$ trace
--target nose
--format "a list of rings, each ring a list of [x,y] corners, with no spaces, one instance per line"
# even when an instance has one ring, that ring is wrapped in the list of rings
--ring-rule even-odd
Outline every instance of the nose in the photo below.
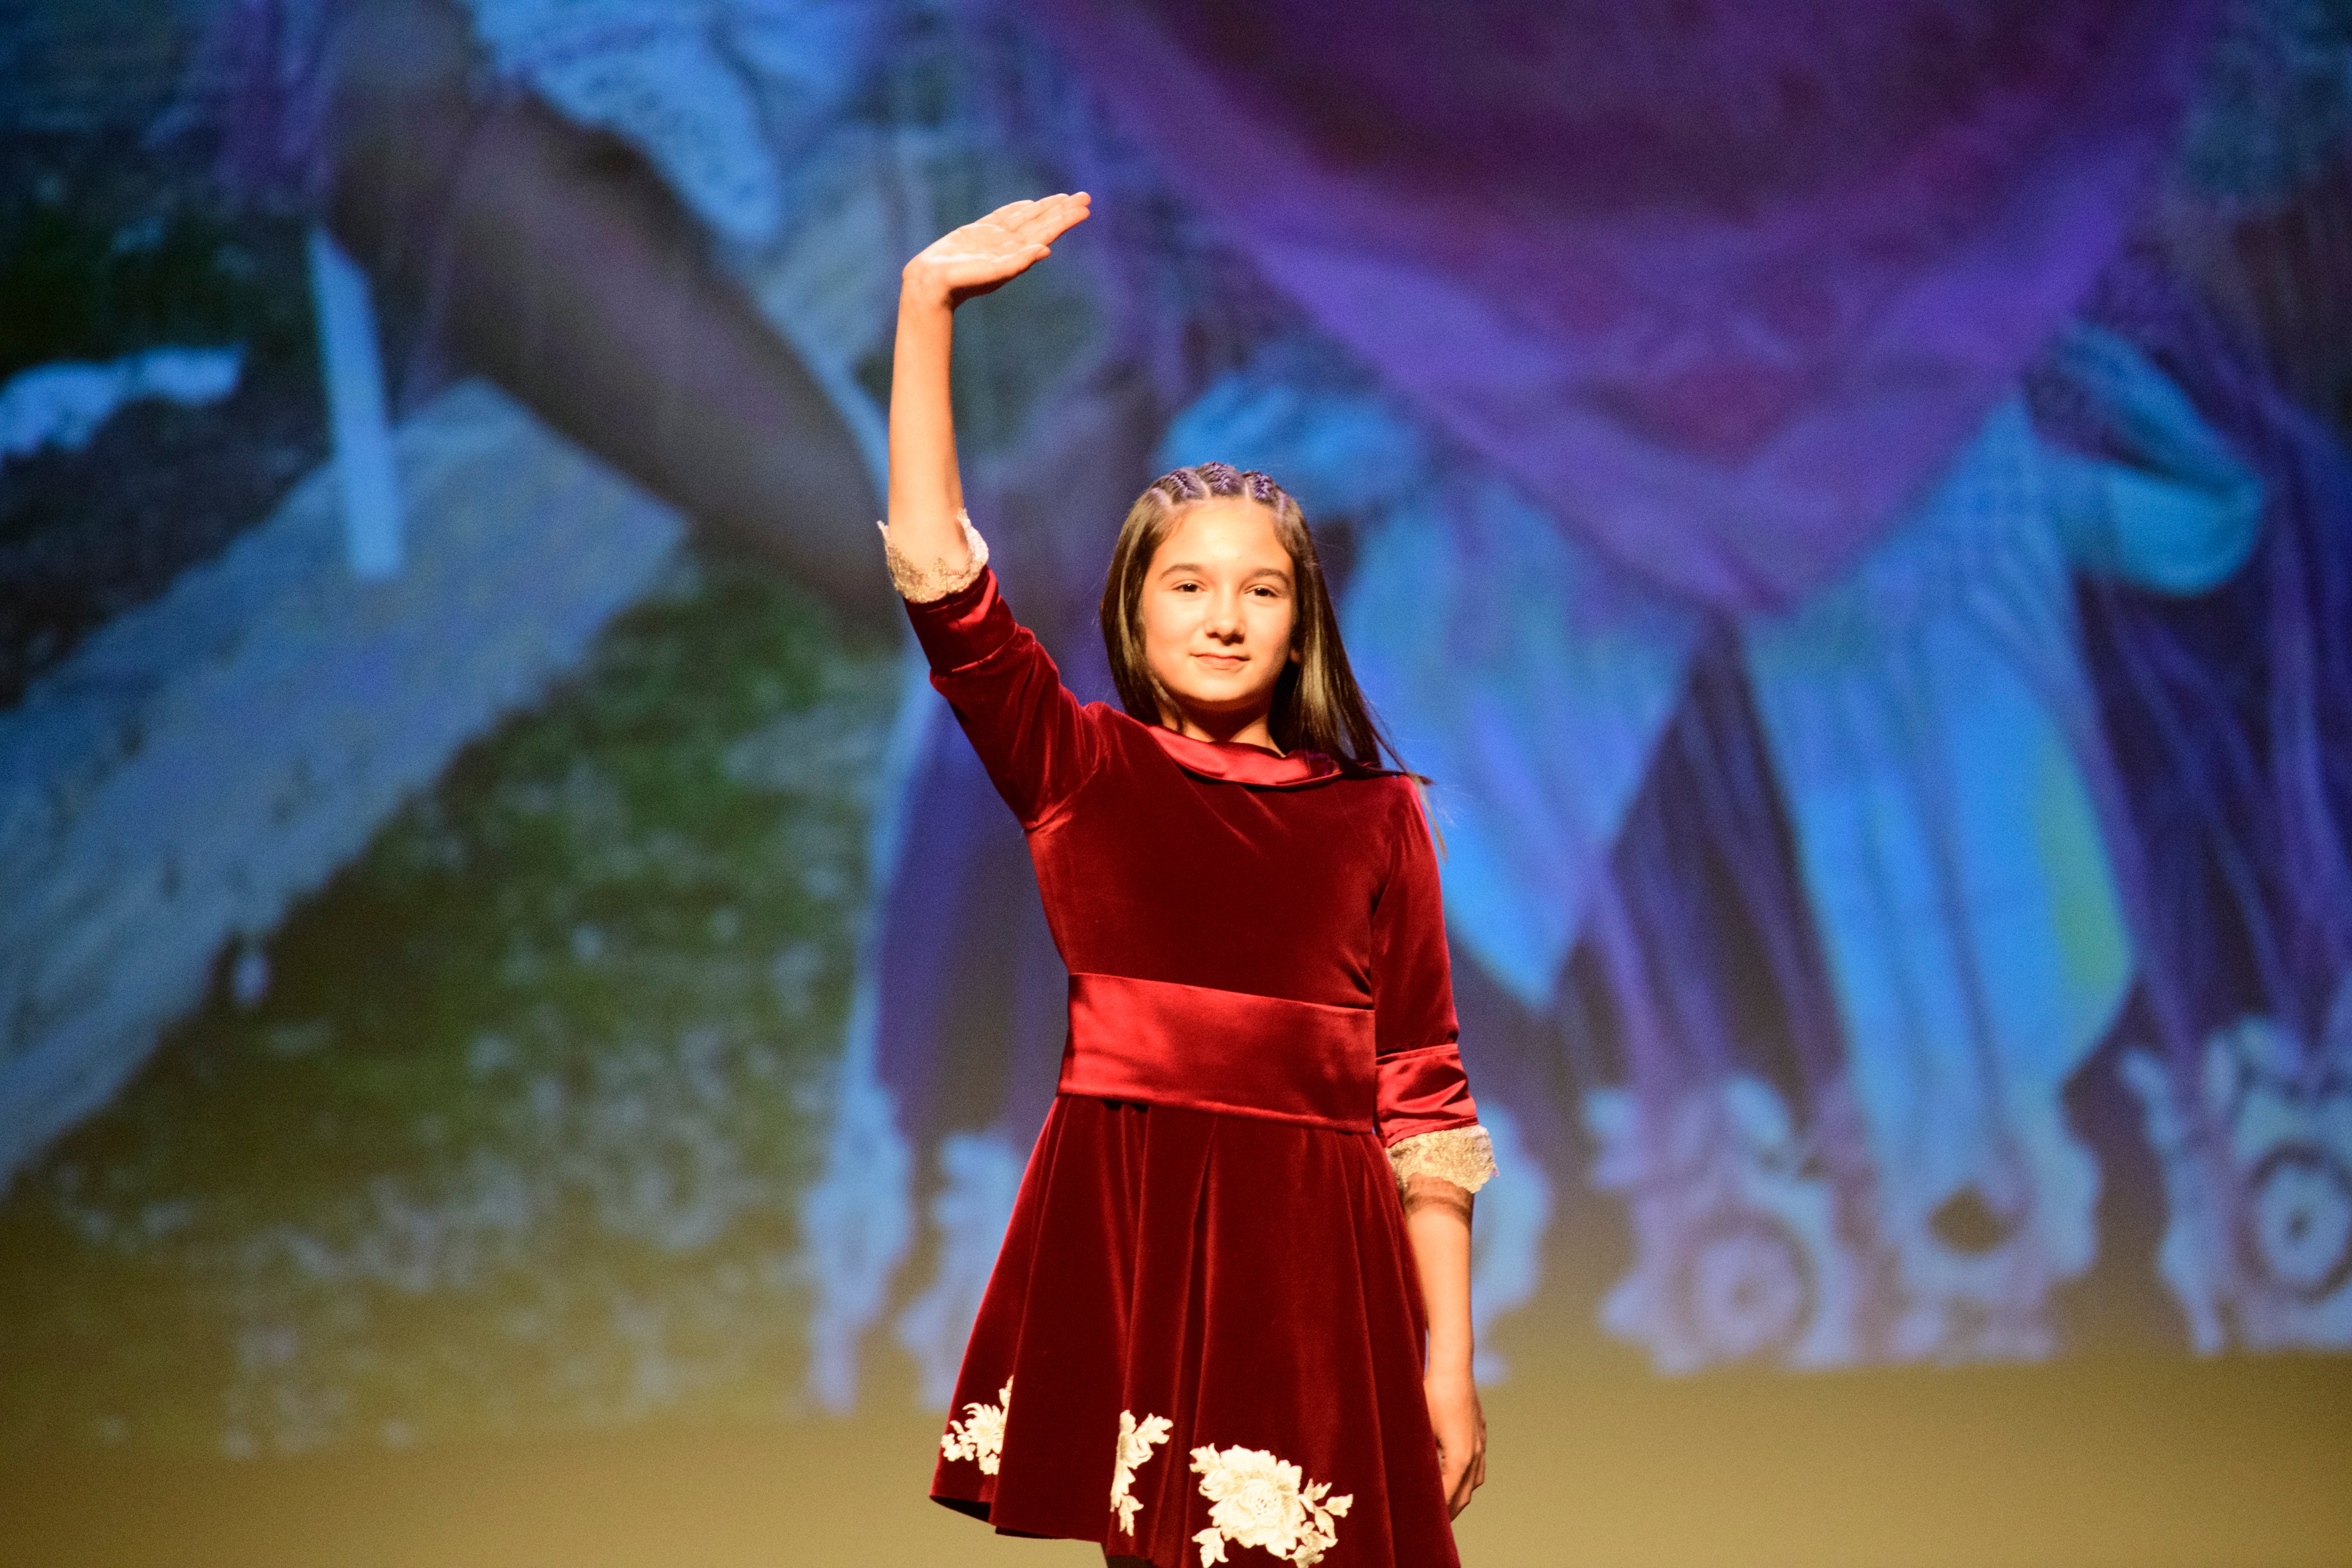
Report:
[[[1212,594],[1203,628],[1209,636],[1222,641],[1232,642],[1240,640],[1244,634],[1245,622],[1241,611],[1239,593],[1228,591]]]

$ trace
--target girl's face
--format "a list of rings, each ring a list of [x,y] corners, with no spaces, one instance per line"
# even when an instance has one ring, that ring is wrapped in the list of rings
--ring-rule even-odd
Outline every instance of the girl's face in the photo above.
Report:
[[[1171,727],[1202,729],[1216,739],[1245,739],[1271,745],[1270,738],[1245,732],[1263,726],[1284,668],[1299,658],[1291,639],[1296,617],[1296,571],[1267,509],[1245,499],[1220,497],[1188,506],[1157,548],[1148,569],[1140,605],[1141,634],[1148,668],[1181,710],[1166,716]]]

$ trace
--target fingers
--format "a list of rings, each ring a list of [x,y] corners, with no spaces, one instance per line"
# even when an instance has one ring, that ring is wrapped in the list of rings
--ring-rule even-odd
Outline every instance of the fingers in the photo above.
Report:
[[[1090,210],[1090,195],[1082,192],[1050,196],[1028,205],[1028,210],[1008,226],[1020,238],[1048,243],[1087,217]]]
[[[1450,1518],[1457,1517],[1470,1503],[1475,1491],[1486,1483],[1486,1454],[1482,1432],[1464,1461],[1458,1464],[1441,1447],[1441,1481],[1446,1497]]]
[[[1442,1489],[1446,1500],[1450,1518],[1456,1516],[1468,1505],[1473,1492],[1483,1480],[1483,1450],[1474,1448],[1466,1458],[1458,1459],[1441,1446],[1440,1457]]]
[[[973,221],[979,224],[992,224],[1003,227],[1011,228],[1041,205],[1042,199],[1023,199],[1008,203]]]
[[[1486,1451],[1480,1447],[1463,1467],[1461,1477],[1451,1488],[1451,1506],[1457,1517],[1470,1504],[1470,1496],[1486,1484]]]
[[[959,259],[1025,267],[1045,257],[1053,241],[1089,216],[1090,197],[1084,192],[1009,203],[952,232],[940,243]]]
[[[973,225],[992,225],[1010,231],[1034,225],[1043,225],[1059,220],[1061,228],[1082,218],[1090,205],[1090,194],[1081,192],[1052,195],[1045,197],[1022,199],[1008,203],[971,221]]]

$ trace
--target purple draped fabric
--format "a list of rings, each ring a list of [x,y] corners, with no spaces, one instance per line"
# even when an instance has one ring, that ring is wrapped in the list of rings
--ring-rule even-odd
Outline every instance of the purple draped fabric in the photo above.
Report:
[[[2352,964],[2352,461],[2336,435],[2254,365],[2195,295],[2148,257],[2129,256],[2106,274],[2084,313],[2132,341],[2168,374],[2261,478],[2266,504],[2256,559],[2215,592],[2187,602],[2097,582],[2084,587],[2090,653],[2131,816],[2109,836],[2126,849],[2121,868],[2157,1016],[2183,1061],[2198,1037],[2250,1010],[2284,1021],[2299,1039],[2317,1040],[2330,997]],[[2039,375],[2029,383],[2038,423],[2058,440],[2097,454],[2106,439],[2097,414]]]
[[[1272,0],[1177,5],[1024,0],[1134,134],[1268,275],[1446,429],[1509,474],[1554,516],[1673,593],[1738,610],[1788,605],[1848,563],[1949,456],[2081,295],[2118,243],[2136,197],[2169,142],[2210,29],[2211,0],[1896,0],[1868,6],[1814,0],[1762,6],[1518,0],[1472,8],[1415,0]]]

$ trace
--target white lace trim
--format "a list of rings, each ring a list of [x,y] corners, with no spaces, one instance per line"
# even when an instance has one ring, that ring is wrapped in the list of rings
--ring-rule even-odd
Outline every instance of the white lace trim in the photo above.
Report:
[[[1428,1175],[1447,1180],[1475,1194],[1496,1172],[1490,1136],[1482,1125],[1419,1134],[1401,1141],[1387,1151],[1401,1192],[1414,1175]]]
[[[1301,1467],[1281,1460],[1268,1451],[1235,1447],[1223,1450],[1203,1447],[1192,1449],[1192,1470],[1201,1475],[1200,1494],[1211,1502],[1211,1526],[1193,1535],[1203,1566],[1225,1563],[1224,1543],[1259,1547],[1297,1568],[1313,1568],[1336,1543],[1335,1519],[1345,1516],[1352,1503],[1352,1494],[1328,1497],[1330,1482],[1305,1483]]]
[[[1142,1504],[1131,1492],[1134,1473],[1151,1458],[1154,1447],[1168,1441],[1172,1423],[1163,1415],[1147,1415],[1139,1424],[1131,1412],[1122,1410],[1109,1505],[1118,1517],[1120,1530],[1131,1536],[1134,1532],[1134,1522]]]
[[[942,1451],[947,1459],[975,1461],[983,1475],[998,1474],[1009,1406],[1012,1380],[1009,1376],[1000,1394],[998,1404],[992,1405],[974,1402],[965,1405],[966,1418],[961,1421],[951,1420],[941,1441]]]
[[[971,522],[967,511],[960,508],[956,516],[971,557],[965,568],[952,567],[942,556],[925,565],[914,563],[893,544],[887,524],[877,520],[877,528],[883,535],[885,562],[896,589],[905,600],[915,603],[934,602],[971,584],[989,560],[988,545]]]

